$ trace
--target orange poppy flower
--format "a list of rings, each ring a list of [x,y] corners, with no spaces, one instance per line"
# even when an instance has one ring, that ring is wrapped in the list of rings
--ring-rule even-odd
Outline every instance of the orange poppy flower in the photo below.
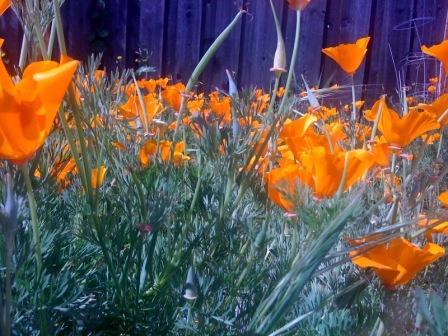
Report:
[[[156,155],[157,151],[157,143],[152,140],[148,140],[142,147],[139,152],[139,159],[141,164],[145,167],[149,165],[150,159],[154,157]]]
[[[343,192],[349,188],[362,178],[369,169],[374,165],[375,161],[374,157],[369,151],[363,150],[354,150],[347,152],[339,152],[332,155],[322,147],[316,147],[310,151],[302,153],[300,160],[304,169],[311,178],[302,181],[314,190],[316,196],[321,197],[330,197],[334,195],[338,189],[342,179],[345,167],[345,157],[347,154],[347,169],[345,182],[343,188]]]
[[[400,148],[404,148],[412,142],[413,140],[429,131],[437,129],[441,126],[439,124],[430,113],[424,112],[420,113],[414,109],[410,110],[406,116],[400,117],[394,110],[387,108],[383,108],[381,116],[379,121],[378,128],[382,133],[384,137],[389,144]]]
[[[447,206],[448,208],[448,191],[444,191],[446,192],[442,192],[438,197],[438,199],[442,204],[443,206]]]
[[[119,150],[124,151],[126,150],[126,146],[122,142],[116,141],[111,141],[111,145],[115,148]]]
[[[187,107],[191,114],[194,115],[198,115],[201,111],[204,105],[203,93],[199,95],[194,97],[194,99],[192,99],[187,102]]]
[[[322,52],[334,60],[348,75],[352,76],[360,66],[367,52],[367,46],[370,40],[370,37],[359,38],[354,44],[341,44],[335,47],[331,47],[323,49]]]
[[[389,108],[386,102],[385,97],[386,96],[382,96],[381,98],[376,101],[370,110],[365,110],[364,112],[364,116],[366,120],[374,122],[376,118],[381,106],[381,111],[382,111]]]
[[[286,122],[282,131],[280,135],[282,139],[284,139],[286,143],[293,153],[297,155],[307,147],[305,136],[307,132],[317,120],[317,117],[311,114],[306,114],[306,115],[295,120]]]
[[[139,117],[142,124],[146,126],[146,122],[148,123],[147,126],[149,126],[152,122],[153,118],[159,116],[163,109],[163,106],[157,98],[153,94],[149,94],[142,97],[144,107],[143,111],[142,105],[139,98],[135,95],[130,96],[127,102],[119,107],[123,118],[128,119],[133,119]],[[146,117],[144,111],[146,111]]]
[[[228,124],[230,123],[232,118],[231,111],[231,98],[229,97],[222,97],[220,98],[218,93],[217,92],[213,92],[209,95],[210,99],[210,107],[213,112],[217,115],[217,117],[221,119],[223,123]]]
[[[93,168],[91,172],[91,187],[94,189],[101,187],[104,182],[105,177],[107,169],[105,166],[101,166],[97,168]]]
[[[448,40],[443,40],[440,44],[434,45],[430,47],[423,45],[421,47],[422,52],[437,59],[442,62],[445,73],[448,69]]]
[[[265,178],[266,180],[268,196],[273,202],[288,212],[294,212],[294,199],[296,195],[297,187],[299,179],[303,181],[307,179],[307,176],[303,170],[299,165],[292,163],[293,164],[288,164],[282,167],[276,168],[267,173]]]
[[[374,143],[370,145],[372,146],[371,151],[374,156],[376,163],[380,166],[385,167],[389,166],[389,159],[392,153],[392,150],[389,145],[385,138],[382,136],[380,137],[375,137],[374,142]]]
[[[0,0],[0,16],[4,14],[3,13],[10,7],[10,0]]]
[[[360,268],[371,268],[383,282],[386,286],[391,287],[405,284],[411,280],[425,267],[440,258],[445,254],[444,248],[436,244],[428,243],[424,248],[420,248],[405,239],[401,237],[391,241],[387,244],[380,245],[366,251],[358,255],[356,251],[351,252],[352,262]]]
[[[139,153],[140,163],[146,168],[149,164],[151,159],[155,157],[159,150],[161,161],[165,163],[171,161],[171,148],[172,142],[165,140],[159,142],[159,148],[157,147],[157,143],[153,140],[149,140],[144,144]],[[185,144],[182,140],[181,142],[176,143],[174,150],[173,159],[174,166],[177,166],[184,162],[188,161],[191,158],[183,154],[185,149]]]
[[[448,112],[446,112],[448,109],[448,94],[442,94],[434,101],[430,104],[418,104],[417,108],[429,113],[436,119],[441,119],[439,120],[441,127],[443,127],[448,125]]]
[[[177,83],[177,84],[166,86],[166,88],[162,91],[162,95],[163,99],[176,111],[179,111],[182,98],[182,94],[184,93],[185,89],[185,85],[182,83]]]
[[[302,10],[312,1],[310,0],[288,0],[289,6],[291,9],[296,10]]]
[[[33,62],[24,71],[22,80],[15,84],[0,59],[0,115],[0,159],[7,159],[17,163],[22,163],[28,160],[45,141],[52,128],[57,112],[78,65],[78,61],[70,61],[62,64],[52,61]]]
[[[428,242],[433,242],[433,238],[432,235],[435,234],[440,234],[447,235],[448,233],[448,221],[444,222],[442,222],[434,227],[430,228],[426,231],[425,236]],[[426,215],[424,214],[420,214],[419,216],[418,225],[423,228],[427,226],[433,225],[440,221],[437,219],[428,219]]]
[[[77,171],[75,160],[71,157],[70,159],[65,165],[56,175],[56,181],[59,187],[59,189],[62,189],[67,187],[69,182],[68,179],[68,175]]]

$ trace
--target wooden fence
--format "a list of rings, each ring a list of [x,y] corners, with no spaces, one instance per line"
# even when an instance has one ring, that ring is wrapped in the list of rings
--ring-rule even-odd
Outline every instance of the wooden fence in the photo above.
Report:
[[[146,60],[157,69],[157,74],[170,76],[176,81],[186,81],[200,58],[215,38],[232,19],[240,7],[245,6],[249,12],[233,32],[211,63],[201,79],[208,87],[225,87],[225,69],[231,69],[237,74],[238,84],[243,87],[254,85],[268,87],[272,81],[271,68],[276,45],[276,34],[268,0],[66,0],[63,9],[64,22],[70,55],[79,59],[85,59],[90,52],[103,51],[105,65],[109,68],[119,66],[135,67],[139,65],[136,60]],[[421,57],[420,44],[431,45],[442,41],[445,35],[448,5],[448,0],[312,0],[302,15],[301,34],[301,47],[296,73],[301,74],[312,84],[349,83],[349,79],[342,74],[332,61],[322,55],[321,48],[344,42],[352,42],[360,37],[368,35],[372,37],[366,62],[356,74],[355,81],[392,94],[397,82],[397,68],[402,79],[411,85],[437,73],[437,62]],[[21,32],[13,14],[10,10],[0,20],[0,36],[6,38],[5,47],[8,56],[12,59],[18,59]],[[292,48],[295,26],[295,13],[289,10],[285,0],[274,0],[282,25],[289,55]]]

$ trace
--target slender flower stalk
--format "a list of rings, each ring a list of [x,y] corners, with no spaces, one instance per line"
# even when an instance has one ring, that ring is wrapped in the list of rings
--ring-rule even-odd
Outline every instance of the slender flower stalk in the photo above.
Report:
[[[20,169],[24,180],[28,198],[31,218],[32,230],[33,233],[34,251],[37,268],[37,273],[39,277],[42,272],[43,263],[42,259],[41,238],[41,234],[39,226],[39,221],[37,213],[37,206],[34,194],[27,164],[20,165]]]
[[[217,38],[206,52],[197,65],[192,74],[185,88],[185,92],[182,96],[180,107],[179,109],[172,141],[173,145],[176,142],[178,134],[180,123],[183,118],[185,108],[186,104],[187,96],[192,90],[194,86],[210,61],[223,43],[228,37],[239,21],[246,12],[245,10],[240,10],[233,20],[224,30]]]
[[[294,46],[290,64],[290,68],[288,74],[284,93],[279,109],[278,114],[282,114],[283,111],[286,106],[294,75],[296,62],[298,57],[300,41],[300,36],[301,14],[301,10],[296,10],[296,28],[295,33]]]
[[[28,39],[27,34],[28,33],[24,32],[22,39],[20,55],[19,59],[19,63],[18,65],[21,70],[23,70],[25,67],[28,51],[29,42]]]
[[[35,198],[31,181],[29,169],[27,163],[21,165],[20,168],[24,180],[28,198],[30,211],[34,246],[34,253],[36,262],[37,272],[37,279],[39,295],[38,297],[39,305],[39,313],[40,329],[41,335],[48,335],[47,316],[42,306],[44,305],[43,293],[41,283],[41,279],[43,272],[43,262],[41,242],[41,234],[39,225],[39,221],[37,211],[37,204]]]
[[[354,76],[350,77],[352,78],[351,93],[352,91],[352,108],[351,121],[354,122],[356,121],[357,117],[356,100],[356,94],[355,89]]]

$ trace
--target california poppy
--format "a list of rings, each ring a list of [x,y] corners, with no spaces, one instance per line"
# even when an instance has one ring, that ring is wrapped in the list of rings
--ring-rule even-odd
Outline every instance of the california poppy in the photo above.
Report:
[[[401,237],[391,241],[387,244],[380,245],[359,254],[355,251],[350,253],[353,263],[359,267],[364,268],[371,268],[380,278],[386,286],[391,287],[405,284],[414,278],[420,270],[440,258],[445,254],[444,248],[436,244],[428,243],[424,248],[420,248],[405,239]]]
[[[219,97],[219,95],[217,91],[213,92],[209,95],[210,99],[210,108],[223,123],[228,124],[230,123],[232,118],[231,111],[231,98],[229,97]]]
[[[10,0],[0,0],[0,16],[4,14],[3,13],[10,7]]]
[[[184,93],[185,89],[185,85],[182,83],[177,83],[177,84],[166,86],[166,87],[162,92],[162,96],[165,101],[175,110],[178,111],[180,108],[182,97],[183,92]]]
[[[139,154],[140,163],[145,167],[149,165],[151,159],[154,159],[158,151],[162,162],[166,163],[171,161],[172,142],[167,140],[163,140],[158,143],[153,140],[148,140],[142,147]],[[173,160],[172,159],[174,165],[177,166],[184,162],[188,161],[191,158],[183,154],[185,150],[185,143],[183,141],[177,142],[174,147]]]
[[[389,109],[388,105],[387,105],[385,96],[382,96],[381,98],[376,101],[370,110],[365,110],[364,113],[364,117],[369,121],[375,121],[376,117],[381,108],[381,112],[382,111],[386,109]]]
[[[65,164],[61,170],[56,173],[56,181],[60,189],[66,188],[69,184],[68,177],[68,175],[76,171],[77,170],[75,161],[73,158],[69,158],[71,159]]]
[[[311,114],[306,114],[306,115],[297,119],[292,121],[288,120],[285,124],[282,131],[280,135],[282,139],[284,139],[286,143],[293,153],[297,155],[307,147],[305,136],[307,132],[313,125],[317,121],[317,117]]]
[[[144,110],[139,98],[135,95],[130,96],[127,102],[119,107],[122,114],[125,119],[135,119],[137,116],[145,127],[145,128],[151,124],[154,117],[156,117],[163,111],[163,106],[157,98],[152,93],[142,97],[142,99],[144,106]],[[146,116],[144,113],[145,110]]]
[[[342,190],[345,191],[361,179],[370,168],[374,165],[375,161],[374,157],[369,151],[363,150],[354,150],[347,152],[340,152],[332,154],[328,152],[322,147],[316,147],[310,151],[302,153],[300,160],[305,171],[312,178],[308,178],[302,181],[314,190],[317,197],[330,197],[335,194],[342,182],[347,155],[347,164],[345,181]]]
[[[348,75],[352,76],[360,66],[367,52],[367,46],[370,40],[370,37],[359,38],[354,44],[341,44],[335,47],[331,47],[323,49],[322,52],[334,60]]]
[[[421,47],[422,52],[435,58],[442,62],[444,70],[446,73],[448,70],[448,40],[443,40],[440,44],[434,45],[430,47],[423,45]]]
[[[444,206],[448,206],[448,191],[444,191],[446,192],[442,192],[438,197],[438,199]]]
[[[289,213],[294,211],[294,200],[296,196],[297,187],[299,180],[303,180],[307,179],[307,176],[302,168],[296,164],[292,163],[281,167],[275,168],[266,174],[266,178],[268,197],[275,203]]]
[[[3,63],[0,59],[0,104],[1,108],[0,113],[0,158],[10,160],[16,163],[22,163],[30,158],[44,142],[51,130],[57,112],[78,65],[78,61],[69,61],[62,64],[52,61],[33,62],[24,71],[22,80],[16,84],[8,74]]]
[[[442,94],[434,101],[430,104],[418,104],[417,108],[429,113],[429,114],[434,115],[433,116],[436,120],[441,119],[439,120],[441,127],[447,126],[448,124],[448,112],[446,112],[448,109],[448,94]]]
[[[288,0],[289,6],[291,9],[296,10],[302,10],[312,1],[310,0]]]
[[[403,148],[410,144],[413,140],[429,131],[437,129],[440,127],[439,123],[435,120],[433,116],[426,112],[421,113],[413,109],[408,112],[404,117],[400,117],[394,110],[387,108],[383,108],[379,122],[378,128],[382,133],[387,142],[391,145]]]
[[[94,189],[96,189],[100,187],[104,182],[105,177],[107,169],[105,166],[101,166],[97,168],[93,168],[91,172],[91,187]]]
[[[419,216],[418,225],[423,228],[434,225],[436,226],[431,227],[426,231],[425,236],[428,242],[432,242],[433,240],[432,234],[440,234],[447,235],[448,233],[448,221],[443,222],[438,219],[429,219],[426,215],[422,214],[420,215]],[[438,223],[439,221],[439,224],[435,224]]]

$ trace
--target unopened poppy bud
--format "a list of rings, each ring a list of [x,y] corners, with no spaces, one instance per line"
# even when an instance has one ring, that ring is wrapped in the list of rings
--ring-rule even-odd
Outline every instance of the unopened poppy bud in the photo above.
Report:
[[[194,300],[198,298],[198,291],[196,285],[196,277],[192,266],[190,266],[188,272],[184,290],[184,294],[183,297],[188,300]]]
[[[230,71],[226,69],[227,78],[228,76],[229,90],[229,96],[233,99],[237,100],[238,98],[238,91],[237,86]],[[232,133],[235,140],[237,135],[239,131],[239,121],[236,112],[234,108],[232,108]]]
[[[228,70],[226,70],[226,73],[228,78],[229,90],[228,89],[229,96],[235,99],[239,98],[238,97],[238,91],[237,86],[233,78],[232,73]]]
[[[286,56],[286,50],[284,40],[282,35],[280,23],[277,16],[272,0],[270,2],[272,11],[274,18],[276,28],[277,38],[277,46],[274,58],[273,67],[269,70],[275,73],[276,77],[280,77],[282,73],[287,71],[286,68],[287,63]]]
[[[280,76],[282,73],[287,71],[286,68],[287,63],[286,58],[286,53],[285,46],[283,38],[280,37],[277,43],[277,47],[274,58],[273,67],[269,70],[273,72],[274,72],[276,76]]]
[[[319,109],[320,107],[320,105],[316,97],[310,88],[302,74],[302,79],[306,88],[307,93],[307,97],[310,104],[313,109]]]

